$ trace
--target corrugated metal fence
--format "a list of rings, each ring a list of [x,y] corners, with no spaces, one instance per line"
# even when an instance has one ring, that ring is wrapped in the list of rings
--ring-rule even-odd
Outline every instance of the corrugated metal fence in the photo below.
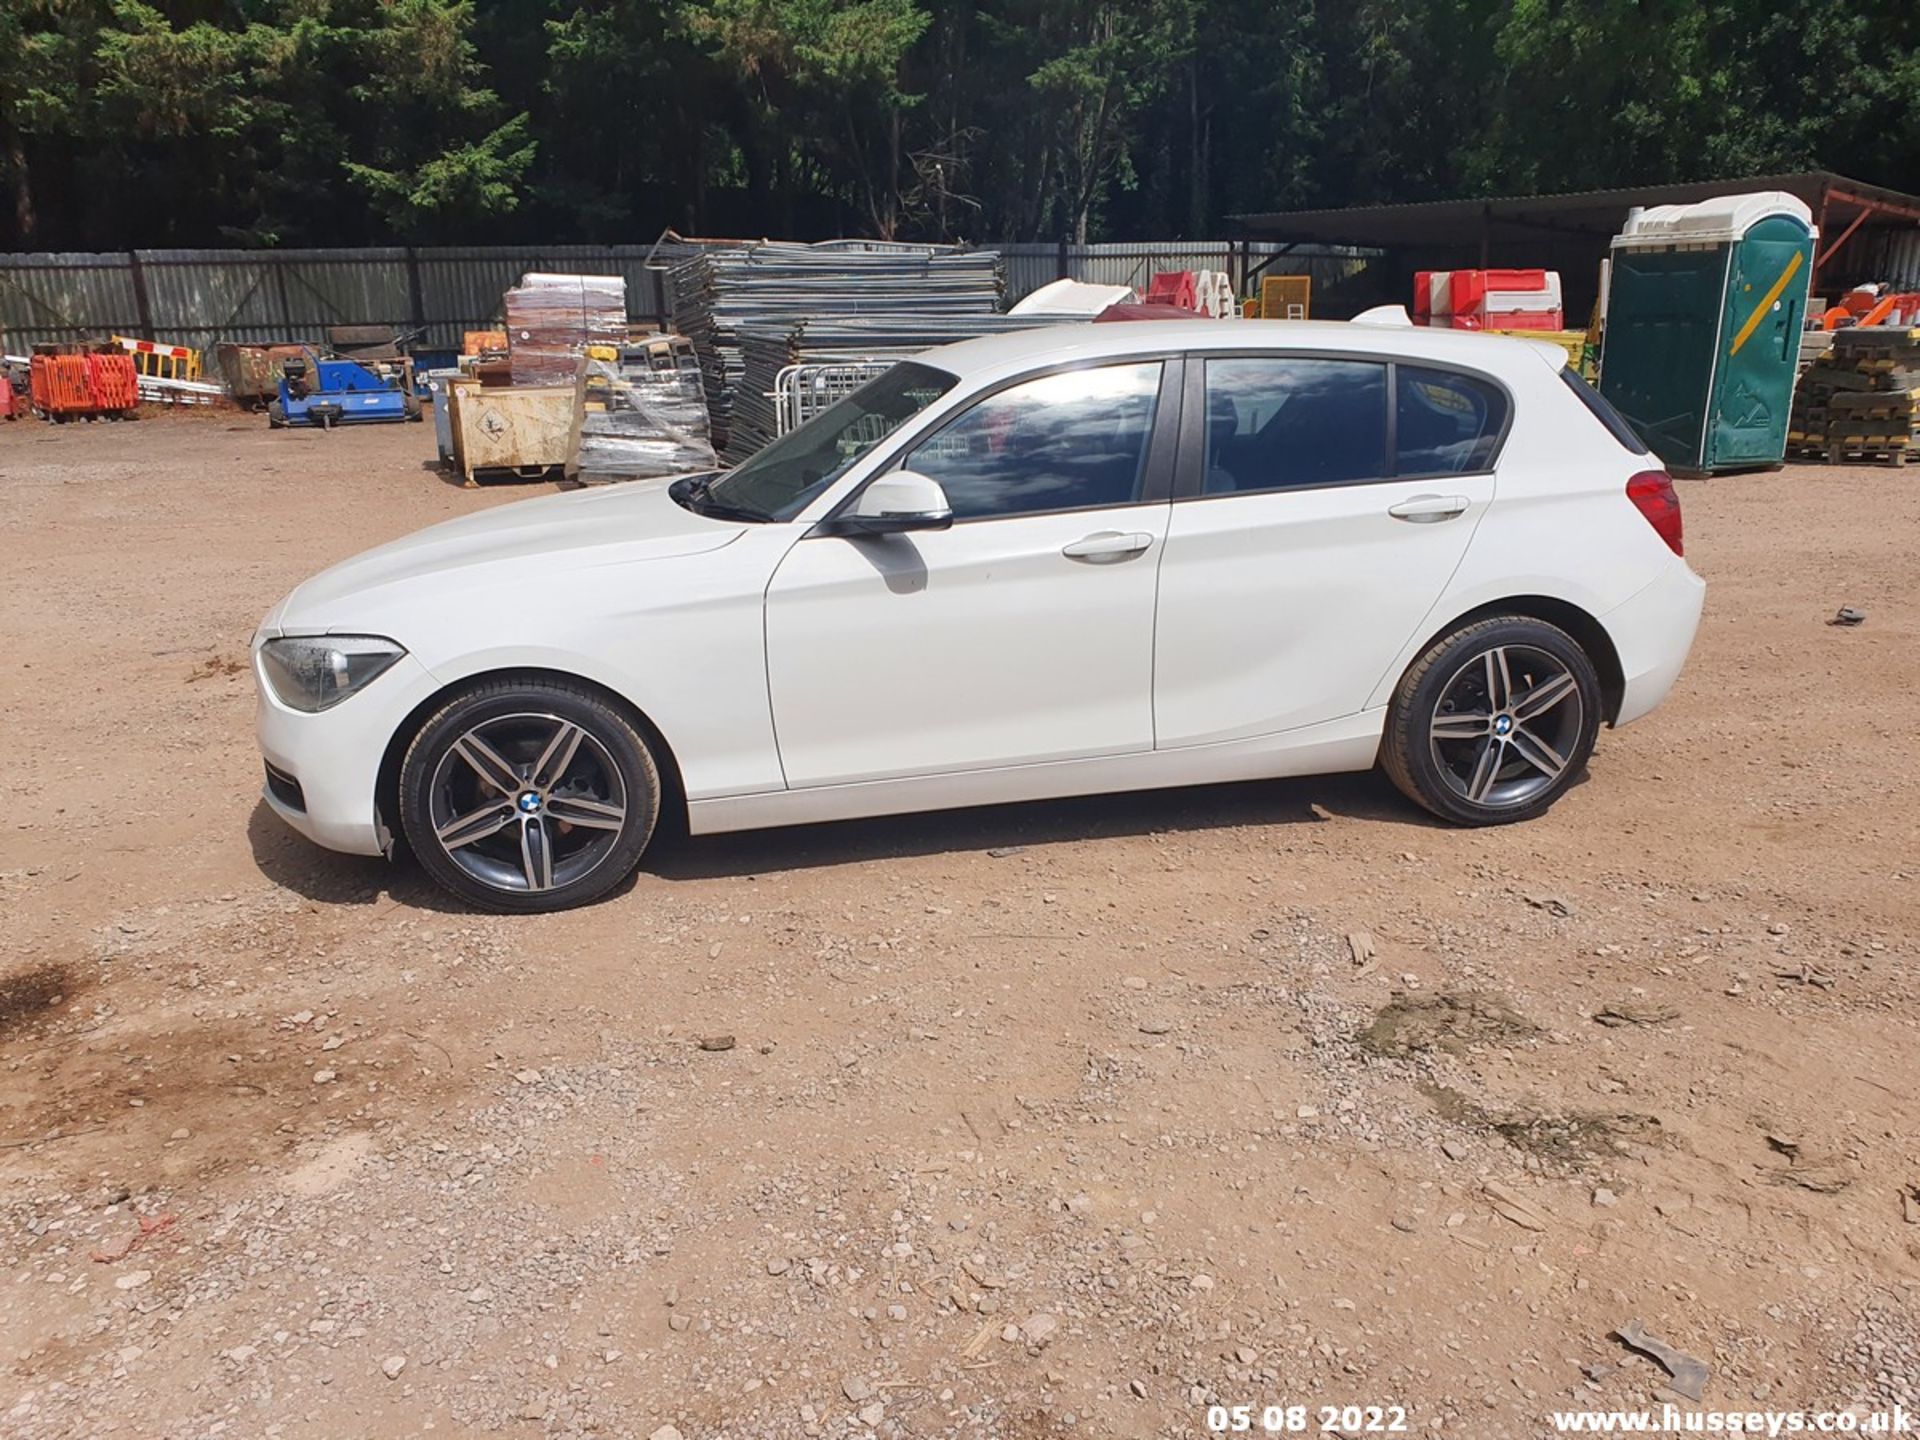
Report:
[[[16,354],[35,343],[96,338],[111,333],[148,337],[204,348],[219,342],[319,341],[330,324],[391,324],[401,328],[426,327],[426,345],[457,349],[463,331],[497,323],[502,293],[530,270],[623,275],[633,318],[665,321],[664,268],[684,257],[690,247],[648,246],[453,247],[286,250],[194,250],[0,255],[0,343]],[[1313,273],[1317,289],[1352,271],[1360,261],[1353,252],[1222,243],[1012,244],[995,247],[1004,259],[1008,303],[1062,276],[1143,287],[1155,270],[1206,268],[1235,274],[1271,260],[1271,273]]]
[[[1144,292],[1154,272],[1181,270],[1222,270],[1233,276],[1237,287],[1245,291],[1245,268],[1273,274],[1312,274],[1316,291],[1354,272],[1363,261],[1364,251],[1261,243],[1172,241],[1168,242],[1121,242],[1083,245],[1011,244],[997,247],[1003,258],[1009,303],[1062,276],[1090,282],[1134,286]]]
[[[1903,291],[1920,290],[1920,232],[1885,230],[1871,238],[1864,259],[1859,255],[1847,257],[1847,269],[1884,281],[1894,289]]]
[[[149,336],[202,348],[220,341],[320,340],[325,327],[338,324],[392,324],[400,328],[427,327],[427,345],[458,348],[462,330],[488,327],[500,314],[501,294],[529,270],[624,275],[632,314],[643,319],[663,313],[661,274],[646,267],[650,247],[558,246],[539,248],[474,247],[256,251],[143,251],[94,254],[20,254],[0,256],[0,333],[15,352],[34,342],[89,338],[109,333]]]

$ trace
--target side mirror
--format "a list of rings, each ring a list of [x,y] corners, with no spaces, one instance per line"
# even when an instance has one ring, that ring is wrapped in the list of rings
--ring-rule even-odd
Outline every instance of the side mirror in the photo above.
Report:
[[[881,535],[950,528],[953,522],[952,508],[939,482],[917,472],[899,470],[882,475],[868,484],[850,509],[839,515],[825,527],[828,533],[847,535]]]

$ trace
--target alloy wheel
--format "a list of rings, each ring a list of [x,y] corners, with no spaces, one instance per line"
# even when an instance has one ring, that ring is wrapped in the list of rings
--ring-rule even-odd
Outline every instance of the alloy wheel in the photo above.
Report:
[[[1565,664],[1542,648],[1521,644],[1491,647],[1463,663],[1443,688],[1428,728],[1432,757],[1442,779],[1462,800],[1490,810],[1523,806],[1560,781],[1578,747],[1585,715],[1579,683]]]
[[[435,767],[428,796],[434,839],[447,857],[471,878],[495,890],[529,895],[575,883],[596,868],[614,849],[627,822],[628,798],[625,782],[607,746],[582,725],[553,713],[517,713],[488,719],[467,729],[447,747]]]

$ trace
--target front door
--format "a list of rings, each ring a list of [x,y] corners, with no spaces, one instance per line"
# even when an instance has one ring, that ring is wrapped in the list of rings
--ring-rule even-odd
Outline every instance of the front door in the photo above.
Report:
[[[1508,411],[1504,391],[1475,376],[1362,359],[1298,356],[1231,356],[1204,360],[1204,408],[1192,401],[1183,452],[1184,472],[1162,563],[1155,690],[1158,746],[1163,749],[1264,736],[1357,713],[1445,589],[1494,490],[1493,461]]]
[[[1147,751],[1153,746],[1152,682],[1155,579],[1168,522],[1168,501],[1153,495],[1155,475],[1171,469],[1171,433],[1153,444],[1166,364],[1154,359],[1044,375],[1000,387],[921,439],[899,463],[941,482],[955,513],[952,529],[878,537],[811,536],[794,545],[776,570],[767,594],[767,654],[774,723],[787,785],[796,788]]]

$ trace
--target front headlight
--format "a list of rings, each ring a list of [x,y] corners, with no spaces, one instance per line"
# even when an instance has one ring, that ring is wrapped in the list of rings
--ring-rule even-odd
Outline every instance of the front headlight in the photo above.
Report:
[[[266,641],[261,648],[262,670],[277,700],[290,708],[311,714],[334,706],[382,674],[406,653],[397,643],[378,637],[358,636],[283,637]]]

